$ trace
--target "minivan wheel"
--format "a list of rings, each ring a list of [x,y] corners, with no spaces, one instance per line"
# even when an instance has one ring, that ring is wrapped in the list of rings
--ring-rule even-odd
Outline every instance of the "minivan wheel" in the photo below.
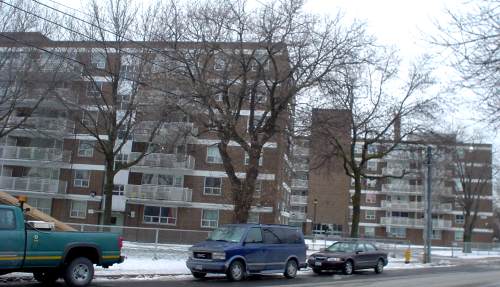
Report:
[[[208,273],[200,272],[192,272],[192,276],[198,279],[204,278],[207,274]]]
[[[236,260],[231,263],[227,271],[227,274],[226,274],[229,280],[234,281],[241,281],[244,277],[245,273],[244,266],[242,262],[238,260]]]
[[[289,259],[287,263],[285,269],[284,275],[285,277],[290,279],[295,278],[297,274],[298,268],[297,262],[293,259]]]
[[[343,269],[343,273],[346,275],[351,275],[353,272],[353,264],[351,260],[349,260],[345,262]]]
[[[94,276],[94,272],[93,263],[88,259],[84,257],[78,257],[71,261],[64,271],[64,280],[66,284],[71,287],[81,287],[88,286],[91,282]]]
[[[384,266],[384,261],[381,259],[380,258],[377,262],[377,265],[375,267],[375,273],[379,274],[383,272]]]

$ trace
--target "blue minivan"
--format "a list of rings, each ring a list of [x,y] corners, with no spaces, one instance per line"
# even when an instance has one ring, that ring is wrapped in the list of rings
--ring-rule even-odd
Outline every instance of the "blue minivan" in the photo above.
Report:
[[[306,259],[306,247],[302,233],[298,228],[284,225],[240,224],[231,224],[215,229],[206,240],[191,247],[189,259],[185,262],[195,278],[203,278],[208,273],[215,273],[226,274],[231,281],[240,281],[250,274],[275,273],[283,273],[286,278],[295,278],[298,270],[307,266]]]

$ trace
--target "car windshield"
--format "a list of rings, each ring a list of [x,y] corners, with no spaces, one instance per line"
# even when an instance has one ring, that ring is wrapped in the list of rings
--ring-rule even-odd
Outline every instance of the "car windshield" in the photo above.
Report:
[[[240,241],[246,230],[246,228],[244,227],[230,226],[224,226],[226,227],[221,227],[215,230],[209,235],[208,240],[213,241],[238,242],[240,242]]]
[[[327,251],[334,252],[354,252],[356,245],[356,243],[344,242],[336,242],[327,248]]]

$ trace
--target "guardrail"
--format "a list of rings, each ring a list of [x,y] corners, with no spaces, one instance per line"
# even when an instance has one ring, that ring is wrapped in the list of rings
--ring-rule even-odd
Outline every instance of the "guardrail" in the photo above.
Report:
[[[71,151],[54,148],[27,147],[10,146],[0,146],[0,159],[21,160],[49,161],[62,162],[70,162],[71,158]]]
[[[12,177],[0,176],[0,188],[4,190],[21,191],[38,192],[53,193],[66,193],[67,182],[63,181],[55,180],[51,179],[28,177]]]

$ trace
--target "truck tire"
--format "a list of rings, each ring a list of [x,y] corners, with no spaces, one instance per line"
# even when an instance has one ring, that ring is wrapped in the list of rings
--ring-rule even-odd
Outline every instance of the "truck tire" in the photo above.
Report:
[[[73,259],[65,269],[63,277],[66,284],[71,287],[84,287],[89,285],[93,279],[94,273],[93,263],[89,259],[85,257],[79,257],[74,259]]]
[[[44,285],[52,286],[53,283],[59,279],[59,274],[55,271],[48,271],[44,272],[34,272],[33,275],[34,279]]]

